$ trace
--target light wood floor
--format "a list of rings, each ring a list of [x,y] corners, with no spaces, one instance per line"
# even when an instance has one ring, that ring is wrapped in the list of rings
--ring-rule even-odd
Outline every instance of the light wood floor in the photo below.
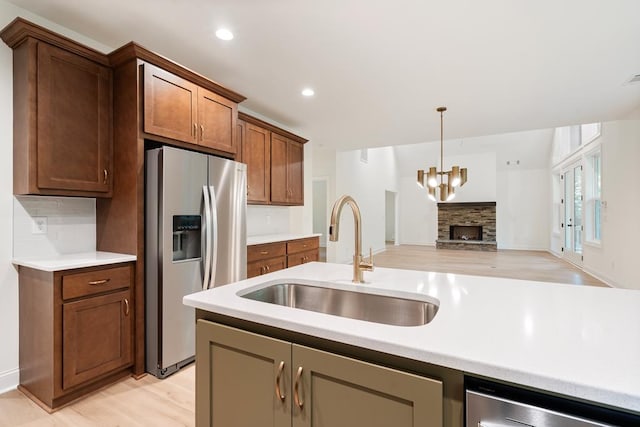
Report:
[[[137,381],[131,378],[122,381],[49,415],[17,390],[0,395],[0,427],[79,426],[159,426],[194,426],[195,390],[195,369],[193,365],[163,380],[159,380],[149,375]],[[509,251],[485,252],[446,250],[436,250],[432,247],[418,246],[388,246],[386,251],[375,257],[375,266],[489,276],[586,285],[606,286],[604,284],[571,265],[545,252],[529,251]]]
[[[59,410],[50,415],[17,390],[11,391],[0,395],[0,427],[80,426],[105,427],[111,426],[132,427],[143,426],[166,427],[195,425],[195,365],[190,366],[162,381],[150,375],[138,380],[128,378]]]
[[[501,250],[495,252],[437,249],[431,246],[421,246],[403,245],[397,246],[387,245],[386,251],[374,256],[374,262],[375,266],[428,271],[510,278],[548,282],[566,283],[579,285],[606,286],[606,284],[571,264],[556,257],[547,252],[541,251]]]

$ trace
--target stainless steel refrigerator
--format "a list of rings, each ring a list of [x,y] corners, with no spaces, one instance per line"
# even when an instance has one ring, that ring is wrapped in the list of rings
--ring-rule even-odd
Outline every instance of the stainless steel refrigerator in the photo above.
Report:
[[[170,147],[164,147],[146,151],[145,268],[146,371],[160,378],[168,376],[195,359],[195,310],[182,304],[183,296],[205,289],[246,279],[246,165],[225,159]]]

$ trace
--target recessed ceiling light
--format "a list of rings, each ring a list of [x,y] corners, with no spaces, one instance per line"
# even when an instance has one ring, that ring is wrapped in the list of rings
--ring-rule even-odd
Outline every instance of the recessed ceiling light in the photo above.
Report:
[[[219,39],[227,41],[233,39],[234,37],[233,33],[230,30],[222,28],[217,30],[215,34]]]
[[[302,95],[306,97],[310,97],[314,95],[315,93],[313,89],[311,88],[306,88],[301,91]]]

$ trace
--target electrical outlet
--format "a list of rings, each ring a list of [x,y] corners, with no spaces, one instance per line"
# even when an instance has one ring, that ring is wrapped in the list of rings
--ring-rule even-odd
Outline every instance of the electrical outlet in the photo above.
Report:
[[[32,217],[33,222],[32,223],[32,234],[46,234],[47,232],[48,224],[47,217]]]

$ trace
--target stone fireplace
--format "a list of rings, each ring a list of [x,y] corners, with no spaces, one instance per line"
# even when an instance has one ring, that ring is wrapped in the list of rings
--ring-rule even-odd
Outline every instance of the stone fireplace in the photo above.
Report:
[[[436,249],[457,249],[491,251],[497,251],[496,232],[496,202],[469,202],[467,203],[438,203],[438,237],[436,244]]]

